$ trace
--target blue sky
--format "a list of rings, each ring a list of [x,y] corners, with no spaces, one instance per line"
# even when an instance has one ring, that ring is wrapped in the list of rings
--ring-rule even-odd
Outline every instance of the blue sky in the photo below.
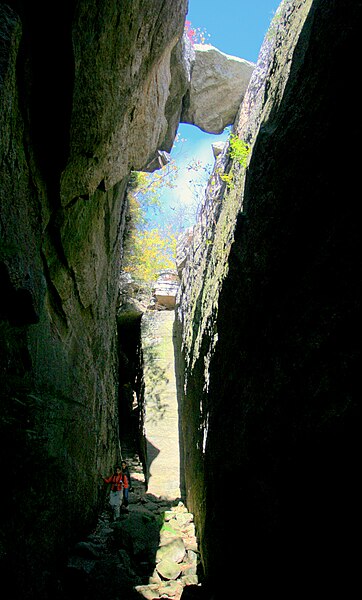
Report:
[[[262,42],[275,12],[281,0],[189,0],[189,10],[186,18],[194,29],[198,29],[206,34],[206,41],[224,52],[256,63]],[[171,190],[167,189],[162,193],[162,204],[166,213],[175,213],[175,207],[182,206],[185,216],[190,208],[191,204],[195,205],[195,197],[200,189],[195,183],[199,183],[205,166],[212,165],[214,160],[211,146],[214,141],[226,140],[228,134],[227,130],[219,136],[206,134],[193,125],[180,124],[178,131],[181,141],[177,142],[171,152],[171,157],[175,160],[179,170],[179,175],[177,181],[177,187]],[[189,164],[197,160],[201,167],[196,173],[188,169]],[[164,216],[157,220],[161,222],[165,220]]]
[[[205,28],[210,37],[208,42],[223,52],[256,62],[261,44],[275,11],[280,4],[280,0],[189,0],[189,8],[187,18],[194,27]]]

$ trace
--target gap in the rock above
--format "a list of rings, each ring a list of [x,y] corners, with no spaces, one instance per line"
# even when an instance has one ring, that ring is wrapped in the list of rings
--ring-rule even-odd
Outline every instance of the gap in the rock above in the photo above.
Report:
[[[165,176],[165,184],[159,190],[160,210],[156,210],[151,206],[147,212],[148,228],[162,228],[166,224],[170,225],[174,235],[180,234],[187,228],[195,224],[198,208],[203,199],[208,179],[214,164],[214,157],[212,145],[216,142],[225,142],[228,138],[231,128],[226,128],[220,135],[205,133],[195,126],[180,123],[177,136],[170,154],[171,160],[175,167],[172,176],[172,188],[168,183],[171,177]],[[162,176],[162,172],[167,173],[169,166],[167,165],[152,175],[156,177]]]

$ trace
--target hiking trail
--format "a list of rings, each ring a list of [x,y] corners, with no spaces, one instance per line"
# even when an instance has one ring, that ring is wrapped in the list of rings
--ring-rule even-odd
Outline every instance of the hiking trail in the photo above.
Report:
[[[172,335],[174,311],[163,311],[145,316],[143,343],[145,367],[145,390],[146,404],[145,427],[148,455],[147,474],[145,474],[139,456],[128,449],[122,457],[130,468],[132,490],[129,494],[128,510],[122,509],[120,519],[114,522],[108,506],[108,491],[104,509],[93,532],[75,545],[69,558],[58,598],[64,599],[111,600],[155,600],[159,598],[179,600],[184,589],[199,591],[198,581],[199,557],[193,517],[180,498],[179,474],[178,416]]]

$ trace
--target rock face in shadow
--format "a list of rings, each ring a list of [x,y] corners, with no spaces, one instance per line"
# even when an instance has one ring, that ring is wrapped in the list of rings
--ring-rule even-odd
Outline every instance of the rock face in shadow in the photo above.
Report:
[[[102,500],[97,469],[108,471],[121,454],[119,417],[128,414],[141,428],[143,419],[132,411],[132,391],[124,363],[130,344],[137,354],[138,317],[132,322],[133,345],[119,338],[128,334],[130,322],[116,323],[119,295],[120,259],[127,210],[125,192],[131,170],[152,169],[171,149],[190,82],[194,53],[183,33],[188,0],[159,0],[127,2],[96,0],[66,1],[50,14],[42,2],[13,0],[0,4],[0,276],[2,295],[0,302],[0,363],[2,406],[0,430],[5,450],[2,457],[2,471],[13,475],[3,501],[6,520],[0,541],[4,572],[11,580],[20,574],[23,585],[14,591],[40,600],[47,595],[47,582],[56,564],[56,557],[65,552],[68,541],[93,523]],[[141,359],[130,360],[140,382]],[[142,383],[135,392],[142,398]]]
[[[249,598],[270,591],[289,598],[291,591],[335,591],[342,580],[344,597],[356,574],[353,537],[358,520],[357,367],[360,363],[359,316],[360,230],[356,216],[358,95],[349,91],[359,71],[360,2],[355,0],[285,0],[266,38],[234,130],[252,146],[247,171],[229,161],[226,148],[221,152],[198,227],[203,237],[187,252],[192,269],[185,269],[177,330],[183,345],[178,386],[182,413],[182,486],[198,530],[207,582],[216,597],[225,598],[235,576]],[[180,51],[187,0],[63,2],[50,15],[39,2],[11,0],[0,5],[0,236],[0,317],[1,469],[4,479],[0,541],[1,576],[4,589],[9,585],[13,597],[42,600],[57,596],[55,574],[69,546],[94,524],[103,498],[96,467],[106,472],[119,455],[117,330],[116,323],[121,246],[127,207],[123,198],[130,170],[146,168],[162,150],[169,151],[188,90],[191,61]]]
[[[357,375],[360,358],[360,341],[356,329],[360,307],[360,231],[356,216],[357,156],[348,150],[354,139],[357,98],[343,82],[352,81],[358,67],[358,35],[362,3],[317,0],[313,2],[283,2],[268,32],[235,129],[252,147],[246,172],[233,165],[234,184],[213,207],[202,237],[211,241],[199,252],[197,239],[184,272],[178,311],[178,334],[184,350],[179,356],[183,455],[187,504],[195,515],[207,579],[215,598],[232,597],[233,581],[247,597],[273,592],[284,598],[309,591],[350,593],[358,572],[353,542],[359,517],[357,481],[358,416]],[[343,137],[336,127],[343,114]],[[225,154],[224,167],[229,174],[231,166]],[[219,576],[226,573],[231,577],[229,583]]]
[[[97,467],[107,472],[119,457],[117,334],[116,318],[122,238],[127,207],[123,198],[130,170],[143,168],[157,153],[168,131],[166,112],[171,76],[171,53],[182,38],[187,0],[142,2],[94,1],[66,2],[47,13],[41,3],[11,1],[0,5],[0,147],[1,215],[0,270],[2,297],[0,305],[1,433],[4,450],[0,469],[8,475],[2,513],[4,522],[0,540],[2,573],[14,591],[14,597],[48,598],[51,577],[68,543],[94,522],[102,497]]]

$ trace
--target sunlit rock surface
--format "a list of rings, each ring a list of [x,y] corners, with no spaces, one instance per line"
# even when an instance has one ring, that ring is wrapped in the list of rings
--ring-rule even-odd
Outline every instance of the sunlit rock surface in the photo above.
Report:
[[[165,269],[160,272],[154,290],[154,295],[156,303],[156,308],[163,308],[171,310],[175,308],[175,301],[180,283],[178,274],[175,269]]]
[[[179,278],[181,278],[183,269],[186,263],[187,257],[192,243],[194,227],[192,226],[187,228],[184,232],[180,234],[177,240],[176,253],[176,265]]]
[[[161,497],[170,498],[180,497],[180,471],[179,448],[178,407],[177,399],[173,341],[173,327],[175,315],[173,310],[163,310],[161,311],[151,311],[145,314],[142,320],[142,344],[145,367],[144,372],[145,394],[145,428],[149,469],[147,475],[149,492]]]
[[[229,55],[208,44],[195,44],[195,60],[192,68],[190,89],[181,117],[181,122],[193,124],[208,133],[221,133],[227,125],[233,124],[241,101],[244,96],[255,65],[247,60]]]

